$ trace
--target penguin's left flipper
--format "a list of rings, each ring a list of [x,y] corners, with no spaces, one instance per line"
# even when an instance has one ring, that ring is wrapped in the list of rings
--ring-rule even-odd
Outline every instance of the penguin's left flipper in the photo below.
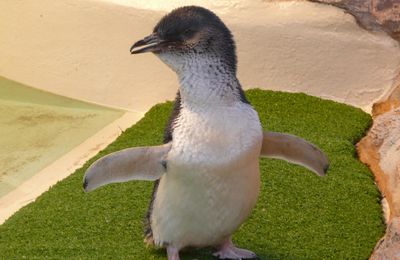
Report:
[[[263,140],[261,152],[262,157],[276,158],[285,160],[305,167],[317,174],[321,176],[325,175],[329,167],[329,161],[326,155],[318,148],[314,144],[310,143],[299,137],[293,135],[274,132],[263,132]]]
[[[132,180],[148,180],[150,181],[159,179],[166,171],[166,157],[171,147],[170,143],[158,146],[130,148],[109,154],[99,159],[90,166],[86,172],[84,177],[83,186],[85,192],[91,191],[101,186],[112,183],[124,182]]]

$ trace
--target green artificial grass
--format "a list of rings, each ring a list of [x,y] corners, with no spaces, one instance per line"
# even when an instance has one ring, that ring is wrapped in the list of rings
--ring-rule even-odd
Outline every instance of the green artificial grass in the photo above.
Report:
[[[299,166],[272,159],[260,159],[262,173],[262,190],[256,207],[251,216],[234,235],[234,241],[239,246],[256,252],[261,259],[367,259],[378,239],[383,235],[384,227],[381,217],[380,197],[368,168],[357,160],[354,144],[363,136],[371,123],[371,117],[359,109],[349,106],[305,95],[257,90],[249,90],[246,95],[259,113],[263,126],[267,130],[291,133],[302,137],[316,144],[328,154],[331,164],[328,175],[322,178]],[[142,120],[122,134],[117,140],[65,180],[60,182],[32,203],[25,207],[0,226],[0,259],[38,258],[111,259],[166,259],[165,251],[146,247],[143,242],[142,224],[152,189],[152,183],[141,181],[110,185],[88,194],[82,192],[82,180],[85,169],[95,160],[104,155],[127,147],[155,145],[162,143],[163,129],[172,107],[172,102],[154,106]],[[215,259],[211,256],[212,248],[189,250],[181,254],[182,259]]]

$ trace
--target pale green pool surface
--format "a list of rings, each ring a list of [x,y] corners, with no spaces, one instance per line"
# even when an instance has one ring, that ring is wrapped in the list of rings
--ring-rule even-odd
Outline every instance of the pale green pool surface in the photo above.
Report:
[[[79,101],[31,88],[16,82],[0,77],[0,196],[4,195],[78,145],[110,123],[123,115],[123,111],[108,108]]]

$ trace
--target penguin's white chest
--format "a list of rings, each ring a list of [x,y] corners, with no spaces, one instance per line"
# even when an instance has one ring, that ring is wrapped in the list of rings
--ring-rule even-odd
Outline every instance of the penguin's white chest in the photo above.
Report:
[[[155,244],[162,245],[168,243],[180,248],[187,246],[201,246],[216,245],[233,233],[248,216],[255,204],[258,196],[260,179],[258,159],[261,147],[262,131],[257,113],[249,105],[239,102],[232,106],[208,108],[198,111],[182,108],[174,127],[172,148],[167,157],[168,167],[167,172],[161,179],[154,202],[151,219],[151,223]]]

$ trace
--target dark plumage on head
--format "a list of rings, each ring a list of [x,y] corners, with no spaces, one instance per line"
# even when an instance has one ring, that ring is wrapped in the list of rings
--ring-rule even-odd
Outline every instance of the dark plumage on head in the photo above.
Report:
[[[236,59],[235,46],[231,32],[219,18],[212,12],[204,8],[196,6],[186,6],[175,9],[161,19],[155,27],[151,35],[135,43],[130,50],[132,54],[147,52],[151,52],[162,55],[164,53],[182,55],[186,54],[199,55],[209,55],[221,59],[236,71]],[[137,49],[139,46],[144,48]]]

